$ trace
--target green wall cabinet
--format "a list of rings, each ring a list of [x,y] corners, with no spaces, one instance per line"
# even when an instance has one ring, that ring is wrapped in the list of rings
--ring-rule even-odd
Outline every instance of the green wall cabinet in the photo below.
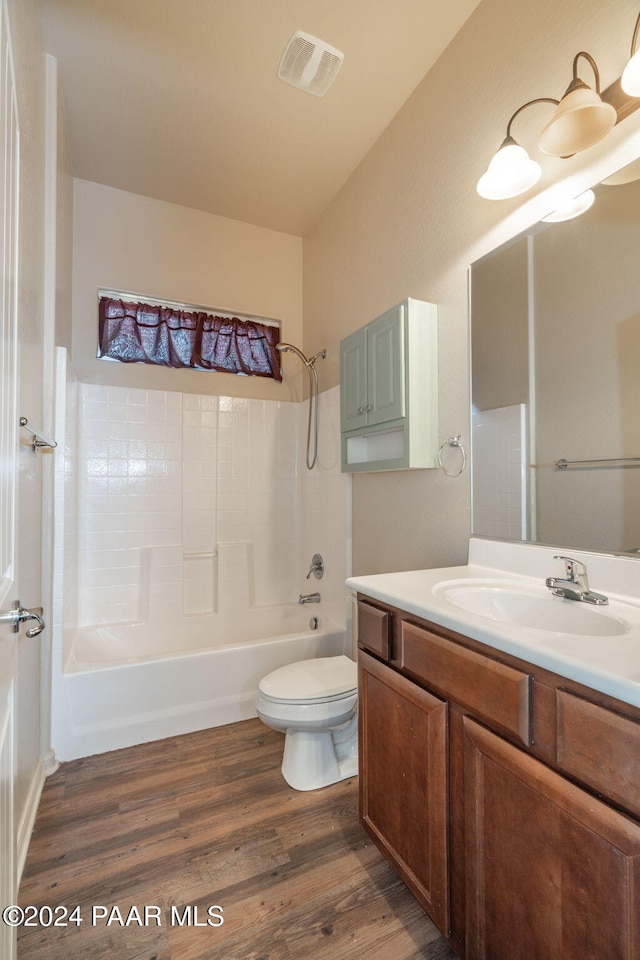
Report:
[[[344,339],[341,344],[341,399],[342,471],[347,472],[437,467],[437,307],[433,304],[408,298]]]

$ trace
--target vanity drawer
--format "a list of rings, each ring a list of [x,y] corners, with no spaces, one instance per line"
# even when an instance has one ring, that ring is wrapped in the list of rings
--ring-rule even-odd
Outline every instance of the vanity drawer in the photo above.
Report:
[[[358,599],[357,606],[358,628],[358,645],[387,661],[390,659],[391,632],[392,626],[392,616],[388,611],[382,610],[366,602]]]
[[[604,707],[559,689],[556,693],[557,732],[557,764],[559,768],[578,779],[636,815],[640,817],[640,723]]]
[[[502,664],[409,622],[401,621],[400,652],[401,667],[435,692],[468,709],[478,718],[500,727],[528,746],[532,744],[532,677],[522,671]]]

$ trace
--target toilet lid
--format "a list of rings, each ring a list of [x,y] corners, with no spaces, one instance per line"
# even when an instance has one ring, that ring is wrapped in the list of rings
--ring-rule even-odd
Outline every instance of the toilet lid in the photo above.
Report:
[[[334,657],[320,658],[288,664],[270,673],[259,682],[259,690],[264,696],[274,700],[308,701],[342,697],[355,693],[357,689],[357,665],[344,655]]]

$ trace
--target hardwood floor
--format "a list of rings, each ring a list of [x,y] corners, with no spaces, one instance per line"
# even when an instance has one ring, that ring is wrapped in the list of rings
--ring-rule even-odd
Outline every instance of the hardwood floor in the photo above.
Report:
[[[17,960],[238,960],[455,960],[455,955],[362,829],[357,818],[357,777],[318,791],[303,793],[290,789],[279,774],[283,739],[256,719],[67,763],[46,782],[20,890],[20,906],[67,908],[67,926],[20,927]],[[44,924],[49,919],[46,909],[39,914]],[[92,908],[102,907],[92,922]],[[53,918],[65,921],[62,909]]]

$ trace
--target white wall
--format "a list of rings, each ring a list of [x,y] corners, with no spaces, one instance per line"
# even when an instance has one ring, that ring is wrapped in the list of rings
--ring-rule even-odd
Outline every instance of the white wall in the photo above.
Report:
[[[246,607],[283,603],[293,600],[300,528],[297,506],[297,404],[88,384],[79,385],[78,625],[140,621],[179,623],[187,615],[224,613],[239,620]],[[213,644],[226,642],[224,624],[220,624],[220,634],[212,638]]]
[[[309,403],[300,404],[298,416],[299,448],[298,456],[301,552],[300,574],[298,585],[300,593],[320,592],[322,597],[320,615],[337,624],[349,624],[351,615],[350,596],[345,589],[344,580],[351,574],[352,558],[351,527],[351,474],[341,474],[340,394],[338,386],[320,393],[318,403],[319,421],[317,462],[311,472],[305,466]],[[315,553],[321,553],[326,570],[320,581],[313,576],[308,580],[304,579]],[[320,382],[323,376],[323,360],[319,360],[317,366]],[[316,608],[308,606],[310,616],[315,615]]]
[[[209,616],[205,646],[262,636],[266,628],[259,610],[297,604],[298,594],[321,590],[322,604],[308,607],[309,615],[344,626],[349,612],[344,582],[348,572],[348,479],[340,473],[339,388],[320,396],[318,462],[312,472],[305,465],[308,403],[280,402],[77,383],[63,351],[59,351],[58,389],[66,401],[58,403],[56,501],[55,643],[59,669],[69,652],[75,627],[136,622],[173,625],[174,649],[190,642],[190,617]],[[321,551],[327,564],[323,581],[305,580],[312,554]],[[275,627],[286,633],[287,613]]]

